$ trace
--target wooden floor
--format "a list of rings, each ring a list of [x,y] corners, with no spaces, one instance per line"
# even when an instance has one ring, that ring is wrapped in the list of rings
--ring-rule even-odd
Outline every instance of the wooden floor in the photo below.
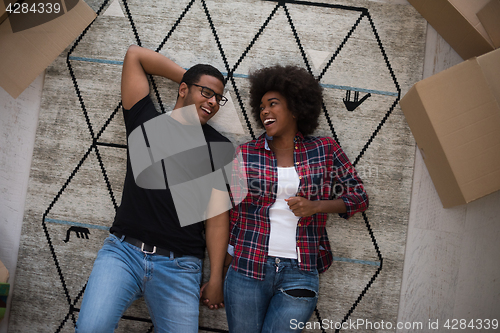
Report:
[[[443,209],[419,152],[416,151],[413,189],[398,319],[401,323],[422,323],[423,328],[417,332],[430,332],[429,323],[439,320],[439,329],[432,332],[442,331],[446,320],[461,319],[472,320],[500,318],[500,268],[498,257],[500,250],[500,191],[469,204],[449,209]],[[10,283],[14,280],[25,201],[43,83],[43,73],[33,83],[16,101],[0,88],[0,258],[10,271]],[[427,77],[463,61],[429,25],[423,77]],[[6,333],[8,321],[4,320],[0,325],[0,333]],[[372,0],[380,2],[408,3],[404,0]],[[408,332],[416,330],[401,329],[396,332]]]

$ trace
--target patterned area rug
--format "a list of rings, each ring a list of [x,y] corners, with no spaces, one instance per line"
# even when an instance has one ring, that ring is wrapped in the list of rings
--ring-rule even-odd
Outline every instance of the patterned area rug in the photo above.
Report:
[[[73,332],[84,288],[96,255],[112,223],[115,209],[120,203],[126,160],[126,140],[120,104],[121,63],[129,44],[140,44],[166,55],[186,69],[197,63],[209,63],[219,68],[227,78],[226,90],[232,102],[214,123],[237,145],[262,133],[249,116],[247,76],[250,70],[278,63],[303,66],[316,76],[324,87],[324,105],[320,126],[314,135],[333,137],[340,143],[364,180],[370,199],[370,210],[347,221],[330,215],[327,226],[335,258],[334,264],[320,279],[321,285],[317,310],[305,327],[307,332],[334,331],[344,322],[362,320],[366,323],[394,323],[387,331],[394,331],[397,316],[413,171],[414,141],[398,104],[400,97],[417,81],[421,79],[426,23],[410,5],[385,4],[379,1],[330,1],[314,2],[238,0],[172,0],[167,1],[107,0],[87,2],[100,14],[87,31],[47,69],[28,192],[10,322],[9,332]],[[144,301],[137,301],[125,314],[116,332],[153,332]],[[177,85],[157,77],[152,82],[152,94],[159,111],[169,111],[175,102]],[[224,310],[209,311],[202,307],[200,318],[200,332],[224,332],[227,328]],[[373,330],[365,326],[357,328],[367,332]]]

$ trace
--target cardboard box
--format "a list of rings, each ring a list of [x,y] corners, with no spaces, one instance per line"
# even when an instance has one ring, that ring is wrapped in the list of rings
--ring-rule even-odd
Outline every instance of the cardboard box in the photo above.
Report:
[[[468,59],[472,57],[481,55],[491,51],[496,48],[485,29],[478,18],[477,13],[491,1],[489,0],[408,0],[432,26],[450,45],[464,60]],[[492,28],[499,29],[497,25]],[[495,21],[499,21],[498,16]]]
[[[91,23],[96,16],[95,12],[82,0],[53,0],[43,1],[44,7],[39,6],[40,2],[33,0],[16,1],[0,1],[0,17],[5,19],[0,24],[0,86],[6,90],[12,97],[17,98],[47,66],[51,64],[54,59]],[[29,9],[25,14],[20,9],[18,14],[11,11],[21,3],[27,5]],[[48,3],[52,3],[52,11],[48,13]],[[5,11],[10,4],[11,13]],[[59,10],[57,14],[54,6],[58,6]]]
[[[488,34],[495,48],[500,48],[500,0],[491,0],[486,6],[477,13],[478,18]]]
[[[444,208],[467,203],[500,189],[500,48],[479,57],[468,60],[430,77],[416,83],[402,99],[400,104],[423,157],[426,165]]]
[[[9,277],[9,273],[7,269],[4,264],[0,261],[0,283],[5,283],[7,282]]]

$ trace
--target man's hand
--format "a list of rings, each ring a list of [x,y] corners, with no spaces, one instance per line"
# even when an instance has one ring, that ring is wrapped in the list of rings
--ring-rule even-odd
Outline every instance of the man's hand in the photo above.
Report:
[[[200,292],[200,301],[210,309],[216,309],[224,307],[223,290],[223,285],[222,281],[214,282],[210,281],[206,283],[201,287]]]
[[[147,78],[147,74],[158,75],[179,83],[182,79],[185,70],[168,58],[154,51],[134,45],[131,45],[128,49],[124,59],[122,70],[121,91],[122,105],[127,111],[140,100],[149,94],[149,83]]]

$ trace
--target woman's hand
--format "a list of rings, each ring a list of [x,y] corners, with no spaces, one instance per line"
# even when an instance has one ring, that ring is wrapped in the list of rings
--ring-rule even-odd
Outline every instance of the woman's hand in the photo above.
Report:
[[[306,217],[318,213],[318,201],[311,201],[305,198],[301,197],[291,197],[285,200],[295,216],[302,217]]]
[[[291,197],[285,200],[292,211],[296,216],[301,217],[305,217],[310,216],[317,213],[346,213],[347,208],[343,200],[339,198],[332,200],[322,200],[312,201],[305,198],[295,196],[297,197]]]

